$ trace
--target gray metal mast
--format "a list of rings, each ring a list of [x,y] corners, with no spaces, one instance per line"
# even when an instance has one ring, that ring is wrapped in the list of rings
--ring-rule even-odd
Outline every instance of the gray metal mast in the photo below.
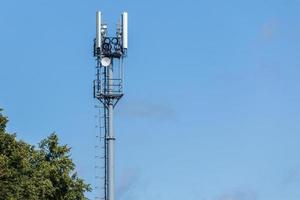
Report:
[[[102,16],[99,10],[96,14],[96,37],[94,41],[94,56],[96,59],[96,78],[94,81],[94,97],[100,101],[102,105],[99,109],[102,109],[103,117],[99,116],[103,121],[103,126],[104,136],[98,138],[103,138],[102,142],[104,151],[103,161],[104,165],[103,190],[103,195],[102,199],[107,200],[115,200],[114,181],[115,181],[114,172],[114,142],[115,140],[113,126],[113,122],[114,108],[123,95],[123,58],[127,55],[128,41],[128,15],[126,11],[122,13],[120,22],[117,27],[116,36],[110,38],[108,35],[107,25],[102,22]]]

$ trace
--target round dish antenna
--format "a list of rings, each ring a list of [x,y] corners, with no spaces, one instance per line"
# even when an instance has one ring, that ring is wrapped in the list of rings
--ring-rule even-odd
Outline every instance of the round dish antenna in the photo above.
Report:
[[[101,60],[101,65],[105,67],[108,67],[111,63],[111,58],[107,57],[103,57]]]

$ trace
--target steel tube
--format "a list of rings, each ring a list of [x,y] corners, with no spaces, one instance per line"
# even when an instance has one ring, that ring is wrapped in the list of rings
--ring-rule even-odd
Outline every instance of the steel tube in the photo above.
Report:
[[[109,99],[108,110],[108,136],[107,140],[108,144],[108,188],[108,200],[114,200],[114,154],[114,141],[113,122],[113,99]],[[108,68],[108,93],[111,94],[112,92],[113,86],[113,65],[111,64]]]

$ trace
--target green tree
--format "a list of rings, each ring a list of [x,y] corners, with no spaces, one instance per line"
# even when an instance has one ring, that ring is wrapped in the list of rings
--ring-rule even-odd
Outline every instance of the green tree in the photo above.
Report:
[[[5,131],[8,120],[2,113],[0,108],[0,200],[82,200],[86,199],[84,195],[85,191],[91,191],[91,187],[78,177],[75,171],[75,165],[70,157],[70,148],[66,145],[60,145],[57,135],[53,133],[47,138],[41,141],[38,148],[35,147],[22,141],[18,141],[15,134],[10,134]]]

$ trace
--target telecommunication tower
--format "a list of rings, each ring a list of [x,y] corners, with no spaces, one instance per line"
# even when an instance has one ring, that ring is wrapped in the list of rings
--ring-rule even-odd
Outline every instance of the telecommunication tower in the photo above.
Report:
[[[108,35],[108,29],[107,24],[103,23],[101,11],[96,11],[96,37],[94,41],[94,56],[96,60],[96,78],[93,83],[94,98],[98,100],[101,106],[99,108],[99,122],[100,135],[97,136],[103,150],[102,155],[97,157],[103,159],[103,165],[102,169],[103,179],[102,185],[103,191],[101,196],[96,196],[96,199],[111,200],[115,200],[115,187],[114,180],[115,182],[114,171],[114,149],[115,141],[113,125],[114,108],[123,95],[123,82],[124,78],[123,67],[123,59],[127,56],[128,40],[128,13],[124,11],[121,15],[121,18],[116,30],[116,35],[112,37]],[[96,170],[100,170],[98,166]]]

